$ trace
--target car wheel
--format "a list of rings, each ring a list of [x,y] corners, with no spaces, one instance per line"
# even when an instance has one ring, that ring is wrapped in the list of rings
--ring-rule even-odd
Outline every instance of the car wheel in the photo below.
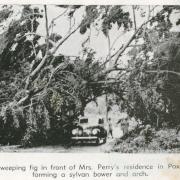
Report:
[[[97,138],[96,143],[96,145],[99,145],[100,143],[100,138]]]
[[[75,141],[71,140],[69,143],[70,146],[74,146],[75,145]]]
[[[103,140],[103,144],[105,144],[107,140],[106,136]]]

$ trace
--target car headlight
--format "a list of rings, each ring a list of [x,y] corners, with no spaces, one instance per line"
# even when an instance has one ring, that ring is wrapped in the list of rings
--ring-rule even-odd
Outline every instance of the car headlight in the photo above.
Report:
[[[72,132],[73,135],[76,135],[78,131],[76,130],[78,129],[73,129]]]
[[[78,135],[82,135],[83,133],[82,129],[81,131],[80,129],[78,132]]]
[[[98,129],[93,129],[92,132],[93,135],[97,135],[99,131]]]

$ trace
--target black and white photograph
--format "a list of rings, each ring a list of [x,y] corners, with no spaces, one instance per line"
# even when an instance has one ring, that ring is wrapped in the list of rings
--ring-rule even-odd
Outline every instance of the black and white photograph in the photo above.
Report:
[[[7,153],[102,153],[180,153],[180,5],[98,5],[28,4],[0,4],[0,153]]]

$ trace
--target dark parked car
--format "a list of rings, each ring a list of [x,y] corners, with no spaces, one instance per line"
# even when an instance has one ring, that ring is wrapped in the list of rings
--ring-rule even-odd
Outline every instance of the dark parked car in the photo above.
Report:
[[[91,142],[95,142],[97,145],[100,144],[106,143],[107,136],[107,132],[104,126],[104,120],[101,118],[99,118],[97,123],[93,123],[93,125],[90,123],[88,118],[84,117],[80,118],[79,117],[79,122],[77,124],[72,130],[72,135],[71,140],[74,142],[79,142],[84,143]],[[95,122],[94,120],[93,122]]]

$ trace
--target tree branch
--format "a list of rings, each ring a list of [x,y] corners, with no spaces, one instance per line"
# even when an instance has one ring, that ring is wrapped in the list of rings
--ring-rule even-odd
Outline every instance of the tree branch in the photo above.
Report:
[[[105,81],[100,81],[94,82],[90,82],[87,84],[110,84],[124,82],[121,80],[109,80]]]
[[[29,86],[30,82],[32,79],[38,72],[43,66],[45,63],[48,55],[49,49],[49,37],[48,22],[47,13],[47,9],[46,5],[44,5],[45,15],[45,20],[46,36],[46,42],[47,48],[46,46],[46,51],[45,55],[40,63],[35,69],[35,70],[32,71],[35,61],[35,60],[32,62],[32,66],[31,69],[30,74],[27,79],[26,81],[25,88],[27,90]],[[36,58],[35,59],[38,57],[36,55]]]
[[[170,73],[175,75],[180,76],[180,73],[178,72],[166,70],[149,70],[144,72],[149,73]]]
[[[59,43],[51,52],[52,54],[56,53],[56,52],[61,45],[73,34],[80,28],[81,24],[79,24],[74,30],[63,38]]]
[[[115,65],[116,65],[119,58],[124,52],[130,44],[136,37],[136,36],[141,28],[145,25],[151,21],[149,20],[145,22],[135,31],[135,32],[129,40],[117,54],[117,56],[115,60]]]
[[[130,71],[130,69],[124,68],[113,67],[108,69],[103,73],[106,74],[107,74],[113,71]]]
[[[133,16],[134,24],[135,32],[137,30],[136,21],[135,6],[133,4],[132,6],[133,12]]]
[[[45,21],[46,35],[46,55],[48,53],[49,49],[49,33],[48,22],[47,11],[47,7],[48,6],[44,5],[45,15]]]
[[[61,14],[54,18],[52,20],[48,28],[50,30],[51,27],[53,26],[54,22],[66,13],[68,9],[66,9],[66,10],[61,13]]]
[[[45,55],[38,66],[34,70],[30,75],[29,79],[35,78],[33,77],[39,72],[46,62],[46,61],[50,54],[48,53],[45,54]],[[61,40],[57,46],[51,51],[51,54],[55,54],[58,49],[69,37],[79,29],[80,25],[69,34]]]

